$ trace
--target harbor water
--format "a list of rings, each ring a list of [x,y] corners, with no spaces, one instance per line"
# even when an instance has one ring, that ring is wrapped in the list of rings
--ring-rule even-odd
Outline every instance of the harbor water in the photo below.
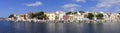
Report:
[[[28,22],[12,22],[4,21],[0,21],[0,33],[120,33],[120,23],[116,23],[112,22],[108,23],[42,23]]]

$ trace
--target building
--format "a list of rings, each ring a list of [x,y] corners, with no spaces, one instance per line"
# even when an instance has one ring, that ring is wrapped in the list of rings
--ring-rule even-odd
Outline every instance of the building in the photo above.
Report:
[[[84,13],[80,14],[82,13],[78,13],[76,14],[64,15],[64,20],[82,20],[84,17]]]
[[[25,21],[26,20],[26,16],[27,15],[21,14],[17,16],[17,20],[20,21]]]
[[[56,17],[56,20],[63,20],[63,17],[65,14],[66,13],[59,10],[55,13]]]
[[[48,20],[55,20],[56,15],[54,14],[56,13],[45,13],[47,16]]]
[[[115,20],[114,21],[118,19],[118,15],[116,14],[111,14],[111,18],[110,16],[111,20]]]
[[[27,19],[32,19],[33,12],[28,12],[27,16],[25,16],[29,18]]]

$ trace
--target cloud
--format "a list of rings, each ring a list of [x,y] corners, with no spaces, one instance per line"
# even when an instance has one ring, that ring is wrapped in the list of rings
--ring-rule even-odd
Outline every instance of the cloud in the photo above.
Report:
[[[71,4],[66,4],[61,7],[64,8],[66,10],[73,11],[82,6],[78,5],[79,4],[73,4],[69,3]]]
[[[43,4],[42,2],[36,1],[36,2],[29,4],[24,4],[27,6],[39,6]]]
[[[118,6],[120,2],[120,0],[99,0],[99,3],[95,6],[99,8],[104,8],[102,7],[107,8],[115,6]]]
[[[120,9],[120,3],[119,5],[120,1],[120,0],[98,0],[98,4],[97,2],[96,6],[89,8],[94,11],[98,11],[111,12],[115,12]]]
[[[74,0],[77,2],[86,2],[86,0]]]

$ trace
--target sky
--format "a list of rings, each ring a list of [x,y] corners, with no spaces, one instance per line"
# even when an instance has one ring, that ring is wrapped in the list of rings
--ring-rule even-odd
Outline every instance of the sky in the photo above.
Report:
[[[0,17],[6,18],[7,17],[11,14],[25,14],[29,12],[41,12],[39,11],[48,12],[57,12],[55,11],[60,10],[64,12],[75,11],[83,11],[87,12],[85,11],[95,12],[93,11],[100,12],[100,11],[105,12],[116,13],[120,12],[120,3],[119,5],[120,1],[120,0],[0,0]]]

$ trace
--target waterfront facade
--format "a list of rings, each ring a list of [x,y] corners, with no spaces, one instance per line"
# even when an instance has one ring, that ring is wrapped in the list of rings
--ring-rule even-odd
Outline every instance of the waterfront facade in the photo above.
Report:
[[[118,21],[120,19],[120,15],[116,13],[103,13],[103,12],[74,12],[72,13],[72,12],[70,14],[67,15],[65,12],[62,12],[62,11],[58,11],[54,13],[45,13],[45,15],[42,15],[44,18],[41,18],[41,16],[33,17],[36,16],[36,15],[32,15],[36,13],[29,12],[28,14],[13,15],[16,17],[8,18],[9,20],[17,20],[17,21],[32,21],[33,20],[33,21],[40,21],[40,20],[50,20],[50,21],[55,21],[56,20],[60,21],[60,20],[65,20],[68,21],[68,20],[72,21],[73,20],[83,21],[83,20],[91,20],[91,19],[88,18],[89,13],[92,13],[94,17],[91,17],[91,18],[94,18],[92,20],[98,20],[96,16],[97,14],[103,14],[103,16],[102,19],[99,20],[117,20]],[[41,13],[39,13],[37,15],[41,15]],[[37,17],[40,17],[41,19],[37,18]],[[43,12],[42,12],[43,13]]]

